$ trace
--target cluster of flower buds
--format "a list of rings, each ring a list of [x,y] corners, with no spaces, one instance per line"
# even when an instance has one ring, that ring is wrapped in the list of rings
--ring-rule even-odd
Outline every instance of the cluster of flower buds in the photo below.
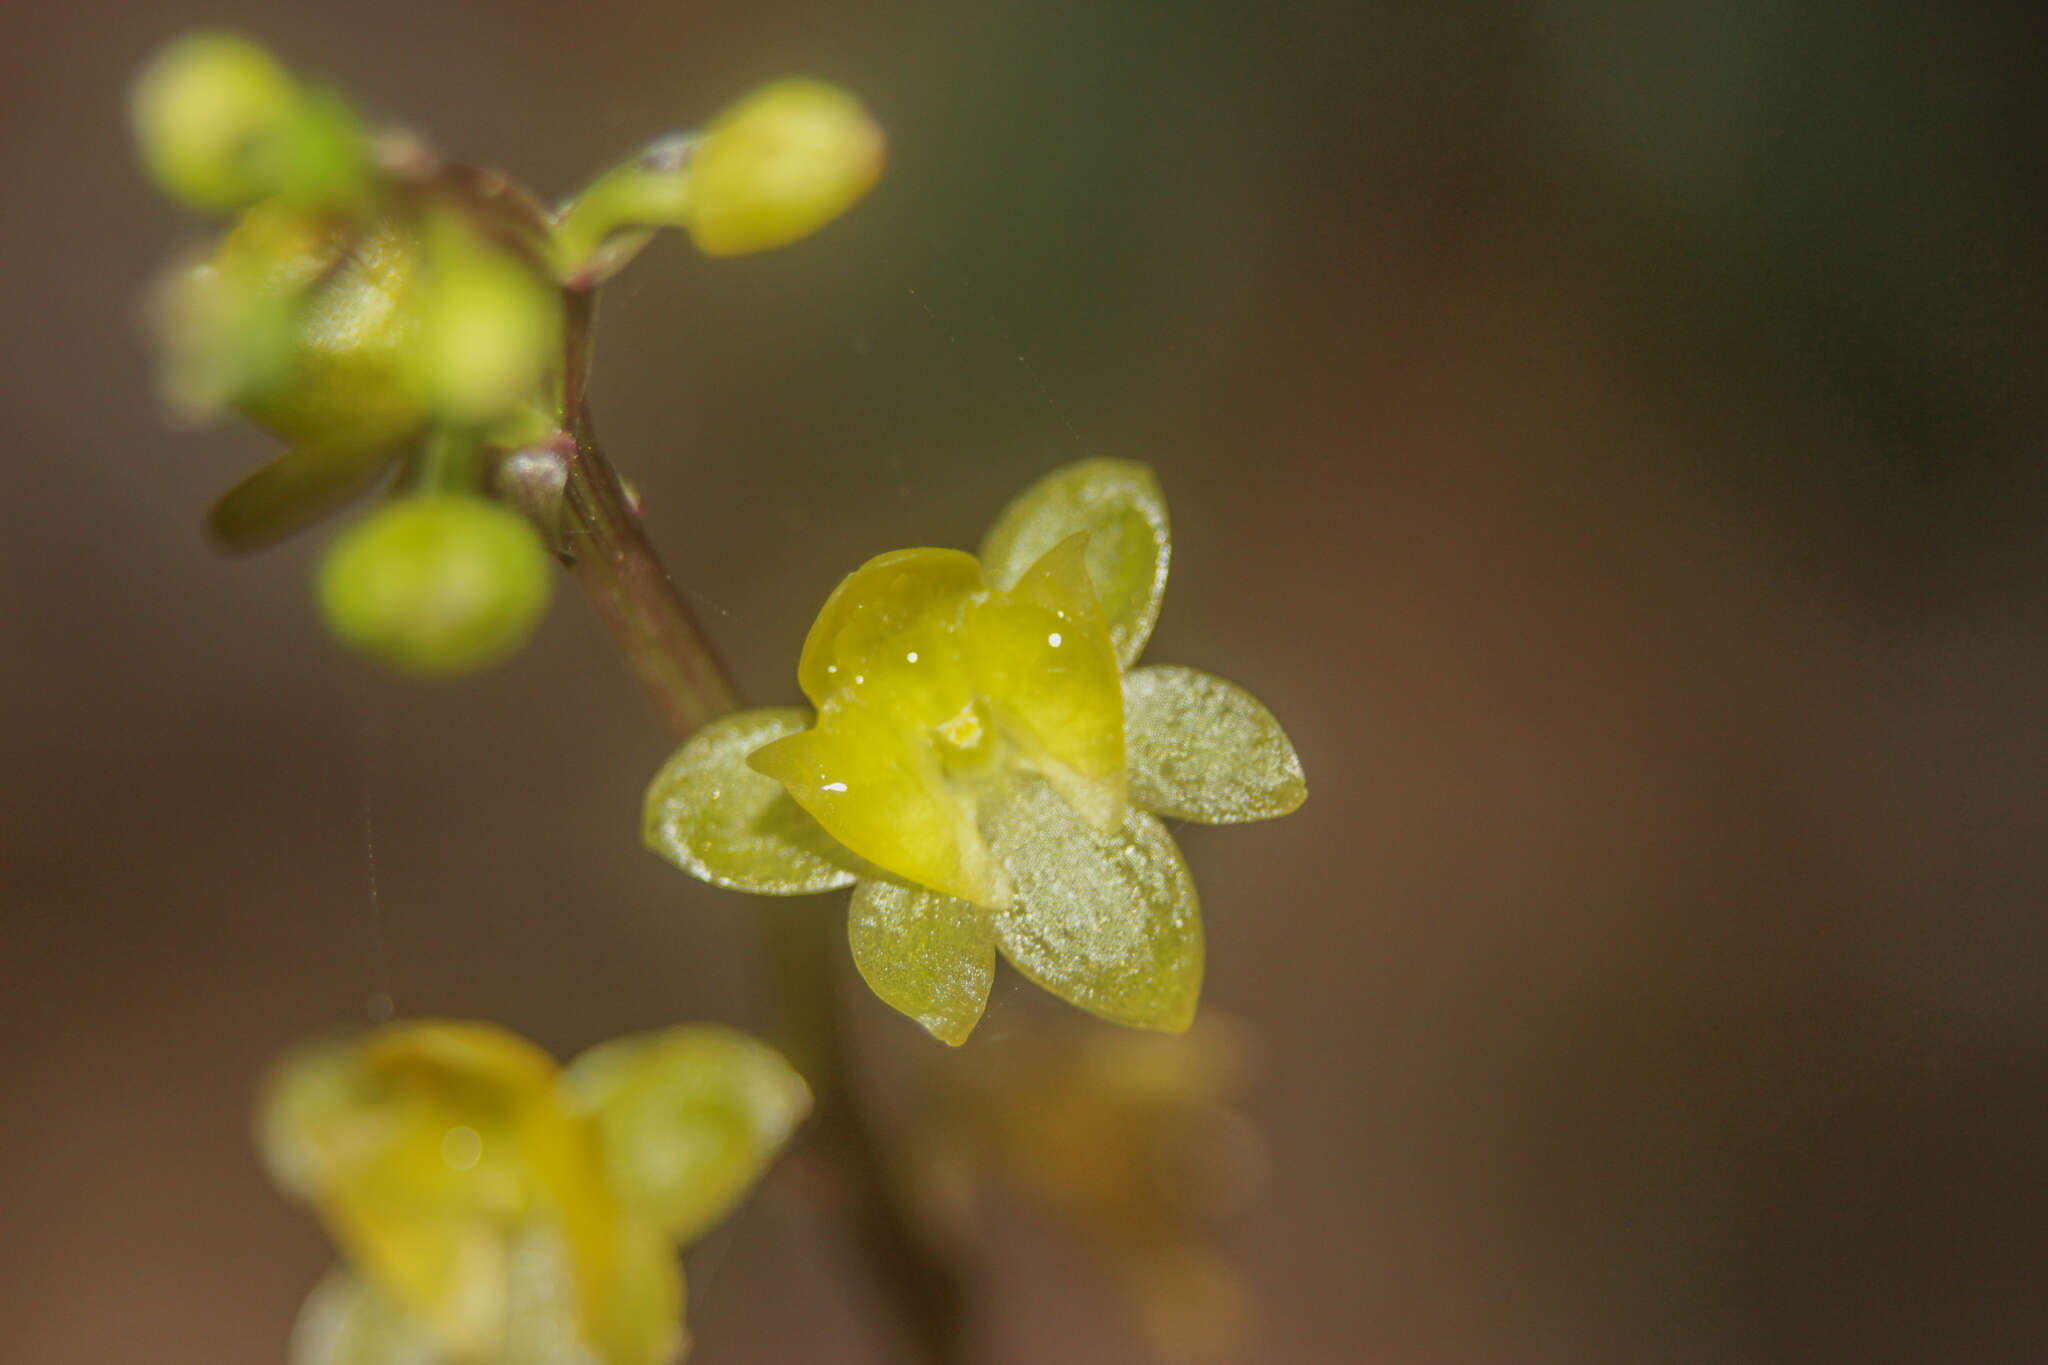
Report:
[[[297,531],[392,476],[392,497],[334,545],[318,575],[321,606],[338,637],[398,670],[421,674],[467,673],[516,651],[545,609],[552,583],[543,537],[491,493],[500,462],[571,430],[568,356],[585,339],[569,336],[567,298],[609,279],[661,228],[684,228],[707,255],[726,255],[778,247],[807,235],[842,213],[876,182],[884,153],[880,130],[850,95],[817,81],[778,81],[741,100],[697,132],[665,138],[605,173],[553,211],[500,176],[442,162],[407,134],[371,132],[338,95],[300,80],[257,45],[227,34],[199,34],[173,42],[143,73],[131,106],[143,162],[165,192],[199,212],[235,216],[211,249],[166,280],[156,307],[167,393],[187,411],[237,410],[285,442],[288,450],[224,494],[210,517],[214,537],[231,549],[257,548]]]

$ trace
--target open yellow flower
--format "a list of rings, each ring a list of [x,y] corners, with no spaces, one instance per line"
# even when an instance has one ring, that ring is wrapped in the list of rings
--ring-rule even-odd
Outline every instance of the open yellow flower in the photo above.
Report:
[[[315,1207],[348,1261],[312,1294],[293,1336],[292,1365],[504,1365],[541,1358],[567,1365],[671,1365],[683,1351],[683,1279],[675,1251],[724,1217],[766,1168],[810,1106],[805,1083],[775,1051],[737,1031],[713,1026],[687,1026],[603,1043],[562,1069],[534,1045],[488,1024],[433,1021],[388,1025],[356,1038],[304,1048],[277,1069],[261,1105],[258,1135],[276,1182]]]
[[[650,846],[689,872],[719,886],[765,894],[810,894],[855,884],[849,933],[856,964],[877,995],[948,1043],[964,1042],[984,1010],[997,954],[1057,996],[1114,1023],[1177,1031],[1193,1020],[1204,951],[1196,889],[1161,818],[1228,824],[1286,814],[1306,797],[1301,765],[1279,724],[1251,695],[1216,677],[1171,665],[1132,669],[1156,617],[1170,558],[1165,505],[1150,470],[1132,462],[1093,459],[1053,472],[1014,501],[987,536],[979,554],[924,548],[880,556],[846,579],[828,600],[803,647],[798,682],[817,710],[749,710],[707,726],[678,750],[649,786],[643,831]]]

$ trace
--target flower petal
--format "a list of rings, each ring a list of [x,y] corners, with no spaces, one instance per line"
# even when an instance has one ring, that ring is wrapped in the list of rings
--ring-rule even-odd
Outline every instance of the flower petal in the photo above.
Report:
[[[426,1331],[375,1288],[346,1269],[339,1268],[329,1273],[306,1299],[292,1330],[288,1355],[290,1365],[443,1365],[445,1358]]]
[[[1167,579],[1170,537],[1164,498],[1150,468],[1137,462],[1092,458],[1054,471],[1011,501],[984,539],[979,556],[991,586],[1007,591],[1049,550],[1076,532],[1090,532],[1086,563],[1121,663],[1127,668],[1140,654],[1155,622]]]
[[[837,702],[824,713],[818,727],[777,740],[755,751],[748,760],[755,770],[775,780],[841,844],[858,856],[910,880],[987,906],[1002,903],[1009,897],[1008,882],[974,826],[970,805],[946,779],[931,745],[903,727],[887,696],[870,705],[853,699]]]
[[[1085,566],[1087,534],[1078,533],[1059,543],[1033,566],[1007,595],[978,605],[969,619],[976,647],[973,662],[976,689],[1026,763],[1054,784],[1060,795],[1103,831],[1120,829],[1126,813],[1124,720],[1120,668]]]
[[[869,877],[859,883],[850,903],[849,938],[856,965],[873,992],[889,1006],[914,1019],[942,1042],[956,1046],[964,1042],[983,1014],[994,972],[995,934],[988,913],[970,903],[891,878]]]
[[[680,1243],[691,1243],[724,1217],[763,1174],[811,1107],[810,1091],[793,1067],[776,1050],[737,1030],[715,1025],[687,1025],[602,1043],[577,1057],[562,1074],[571,1107],[589,1116],[597,1126],[610,1183],[630,1217],[656,1225]]]
[[[645,798],[643,836],[648,846],[684,870],[717,886],[760,894],[797,895],[817,893],[851,885],[861,865],[858,859],[828,835],[779,783],[747,766],[747,755],[771,741],[802,731],[811,721],[806,711],[783,708],[743,712],[709,723],[674,753],[650,784]]]
[[[675,1245],[659,1228],[628,1220],[618,1226],[618,1249],[602,1310],[593,1333],[603,1365],[678,1365],[689,1341],[685,1329],[685,1280]],[[507,1365],[574,1365],[578,1358],[566,1352],[550,1353],[549,1342],[567,1342],[566,1334],[558,1327],[535,1339],[531,1355],[508,1356]],[[566,1325],[574,1322],[556,1308],[553,1320]],[[518,1335],[523,1324],[515,1318],[512,1332]]]
[[[933,617],[944,617],[984,588],[982,570],[973,556],[954,549],[916,548],[878,555],[842,580],[827,599],[806,636],[798,666],[799,686],[814,705],[823,706],[827,698],[850,682],[846,675],[857,670],[880,642]]]
[[[619,1257],[610,1312],[597,1328],[593,1347],[579,1322],[571,1272],[559,1238],[534,1228],[513,1239],[503,1264],[505,1319],[489,1358],[507,1365],[669,1365],[681,1357],[684,1280],[672,1246],[648,1228],[633,1228]],[[363,1278],[342,1267],[330,1273],[307,1298],[292,1329],[289,1365],[448,1365],[457,1358],[437,1343],[424,1324]]]
[[[1194,669],[1160,664],[1131,671],[1124,678],[1129,793],[1135,804],[1162,816],[1213,824],[1238,823],[1276,817],[1293,811],[1305,801],[1306,787],[1301,763],[1285,733],[1270,712],[1249,693],[1224,679]]]
[[[994,916],[996,938],[1003,955],[1027,977],[1066,1001],[1112,1022],[1178,1032],[1193,1020],[1203,972],[1203,938],[1195,886],[1172,840],[1159,820],[1134,809],[1120,831],[1100,834],[1042,781],[1025,779],[984,808],[989,841],[1016,885],[1014,903]]]

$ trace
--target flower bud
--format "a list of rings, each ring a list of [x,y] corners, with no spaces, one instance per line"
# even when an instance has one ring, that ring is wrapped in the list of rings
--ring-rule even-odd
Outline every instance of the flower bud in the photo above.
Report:
[[[401,443],[422,430],[433,414],[421,352],[420,320],[427,283],[422,247],[414,233],[386,219],[360,224],[267,201],[255,207],[223,238],[213,257],[178,276],[167,289],[160,318],[166,352],[167,384],[174,398],[197,410],[230,405],[293,445],[356,453]]]
[[[445,420],[468,427],[486,427],[523,403],[538,402],[544,376],[560,352],[562,324],[559,294],[534,268],[495,246],[450,213],[431,218],[426,233],[427,258],[431,274],[422,331],[424,370],[437,410]]]
[[[222,33],[199,33],[175,41],[154,59],[137,83],[131,99],[132,122],[146,169],[165,191],[193,208],[208,212],[233,211],[275,194],[300,204],[335,204],[358,197],[368,176],[368,159],[361,131],[346,105],[328,93],[306,89],[264,49],[242,38]]]
[[[734,255],[781,246],[807,236],[844,212],[870,189],[880,174],[886,145],[880,128],[849,93],[819,81],[791,79],[764,86],[727,109],[710,125],[692,157],[688,173],[689,229],[698,247],[709,256]]]
[[[523,644],[548,602],[552,589],[550,566],[538,536],[521,516],[497,503],[467,494],[426,494],[390,502],[341,535],[328,550],[318,572],[317,593],[330,630],[345,643],[406,674],[450,676],[479,670],[507,658]]]

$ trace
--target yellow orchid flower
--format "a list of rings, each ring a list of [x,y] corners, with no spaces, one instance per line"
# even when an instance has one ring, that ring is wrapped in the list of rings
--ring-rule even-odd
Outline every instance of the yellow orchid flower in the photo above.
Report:
[[[806,894],[855,885],[848,929],[856,964],[877,995],[949,1044],[964,1042],[983,1012],[998,954],[1051,993],[1116,1023],[1178,1032],[1194,1018],[1204,952],[1196,889],[1161,818],[1228,824],[1286,814],[1306,797],[1300,762],[1278,723],[1251,695],[1214,676],[1175,666],[1132,667],[1148,638],[1165,584],[1170,544],[1164,502],[1149,468],[1102,458],[1056,470],[1014,501],[987,535],[979,554],[924,548],[880,556],[849,576],[826,602],[803,647],[797,679],[816,710],[751,710],[712,723],[682,746],[649,786],[643,834],[658,853],[712,884],[764,894]]]
[[[539,1359],[570,1365],[672,1365],[684,1350],[682,1274],[675,1250],[722,1219],[765,1170],[811,1104],[804,1082],[775,1051],[733,1029],[690,1025],[602,1044],[563,1069],[535,1046],[488,1023],[428,1021],[383,1026],[360,1037],[304,1048],[279,1066],[260,1106],[259,1143],[276,1182],[314,1207],[348,1260],[308,1301],[294,1335],[292,1365],[505,1365]]]

